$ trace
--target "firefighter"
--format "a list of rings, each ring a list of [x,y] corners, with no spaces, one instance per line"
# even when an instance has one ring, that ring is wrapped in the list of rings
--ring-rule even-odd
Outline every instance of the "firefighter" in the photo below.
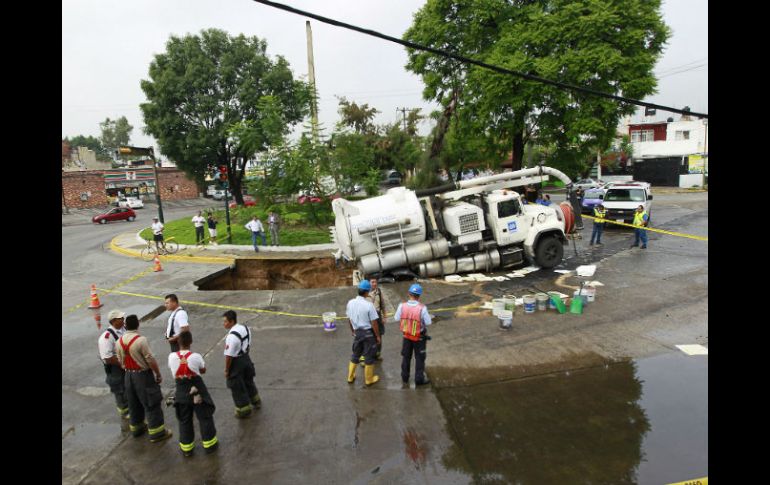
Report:
[[[235,417],[240,419],[249,417],[252,413],[252,405],[256,409],[261,409],[261,399],[254,381],[255,375],[255,369],[249,353],[251,343],[249,330],[246,326],[237,323],[237,317],[236,312],[229,310],[223,314],[223,327],[229,331],[225,341],[225,377],[227,381],[227,386],[231,391],[235,407]]]
[[[118,413],[123,419],[128,419],[129,415],[129,409],[125,394],[124,377],[125,373],[116,355],[115,349],[115,345],[118,339],[125,333],[124,324],[124,319],[125,313],[118,310],[113,310],[107,315],[110,325],[100,336],[98,342],[99,353],[103,363],[106,376],[106,382],[110,388],[115,397]]]
[[[175,400],[174,404],[179,425],[179,445],[184,456],[192,456],[195,445],[194,440],[193,413],[197,417],[204,451],[208,454],[217,449],[218,443],[213,416],[216,407],[201,376],[206,372],[205,362],[200,354],[191,352],[190,347],[193,340],[191,332],[183,332],[179,336],[180,351],[170,353],[168,359],[168,365],[175,378]]]
[[[427,340],[431,340],[427,333],[427,326],[431,324],[431,318],[425,305],[419,302],[423,290],[420,284],[412,284],[408,291],[408,301],[400,303],[393,319],[400,324],[400,328],[403,334],[402,349],[402,370],[401,374],[403,383],[407,385],[409,381],[412,353],[415,359],[415,384],[419,386],[430,383],[424,372],[427,353]]]
[[[377,346],[381,344],[381,339],[377,322],[378,314],[374,306],[368,298],[372,286],[369,280],[362,280],[358,285],[358,296],[348,301],[346,312],[353,337],[352,354],[348,369],[348,383],[354,383],[359,360],[363,355],[365,366],[365,384],[369,386],[379,381],[379,376],[374,374],[374,365],[376,358]]]
[[[165,429],[163,413],[161,408],[162,396],[161,390],[159,385],[163,380],[157,363],[152,353],[147,338],[138,334],[139,322],[137,315],[128,315],[125,319],[125,334],[120,337],[116,346],[117,357],[125,371],[125,389],[130,415],[129,428],[134,437],[139,437],[148,429],[150,442],[160,442],[172,436],[171,431]],[[145,424],[145,414],[148,420]]]

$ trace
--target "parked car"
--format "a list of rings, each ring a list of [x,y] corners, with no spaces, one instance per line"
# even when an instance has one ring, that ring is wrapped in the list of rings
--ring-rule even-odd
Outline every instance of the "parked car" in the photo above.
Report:
[[[225,190],[216,190],[213,196],[214,201],[215,200],[223,200],[225,197]],[[232,198],[232,192],[231,194],[228,190],[227,192],[227,196],[229,199]]]
[[[606,189],[602,188],[586,189],[581,206],[581,213],[593,214],[593,211],[596,206],[602,203]]]
[[[613,183],[605,194],[604,200],[603,204],[607,210],[607,219],[614,220],[631,224],[633,221],[636,209],[640,204],[648,214],[648,221],[651,221],[651,207],[653,197],[651,193],[651,186],[648,182],[635,181],[633,182]]]
[[[386,178],[385,183],[387,185],[400,185],[402,181],[402,174],[395,170],[391,170],[388,174]]]
[[[574,188],[581,188],[585,190],[592,188],[597,188],[601,187],[605,184],[603,180],[593,179],[588,178],[579,180],[573,184]]]
[[[299,204],[312,203],[319,203],[323,200],[321,198],[315,195],[309,194],[303,194],[298,197],[297,201]]]
[[[140,208],[144,208],[142,200],[137,197],[127,197],[124,199],[119,201],[118,207],[135,209]]]
[[[206,193],[206,197],[214,197],[215,193],[216,195],[217,190],[215,185],[208,185],[207,188]]]
[[[91,222],[103,224],[110,222],[124,220],[130,222],[136,219],[136,213],[131,208],[117,207],[119,208],[114,208],[107,212],[93,217]]]
[[[256,206],[256,200],[251,196],[245,195],[243,198],[245,207],[254,206]],[[238,204],[233,200],[229,205],[230,208],[235,208]]]

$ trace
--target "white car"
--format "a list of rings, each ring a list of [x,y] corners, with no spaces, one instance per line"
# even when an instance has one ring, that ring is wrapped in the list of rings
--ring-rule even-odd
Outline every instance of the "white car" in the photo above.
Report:
[[[135,197],[128,197],[119,201],[118,206],[124,208],[132,208],[130,209],[144,208],[143,202],[139,198]]]
[[[605,185],[605,181],[586,178],[588,179],[583,179],[579,180],[572,185],[576,188],[581,188],[584,190],[601,187]]]

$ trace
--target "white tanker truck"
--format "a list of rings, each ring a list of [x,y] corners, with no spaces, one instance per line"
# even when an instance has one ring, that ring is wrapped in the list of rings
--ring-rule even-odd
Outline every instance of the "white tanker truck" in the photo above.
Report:
[[[569,185],[572,181],[561,172],[549,167],[538,167],[453,183],[439,187],[414,191],[401,187],[391,188],[384,195],[354,202],[343,199],[333,200],[332,207],[336,217],[332,235],[340,250],[350,260],[355,260],[364,276],[382,275],[397,269],[407,268],[423,277],[442,276],[450,274],[506,268],[529,262],[545,268],[551,268],[561,263],[567,234],[575,227],[572,207],[566,203],[548,206],[523,203],[520,195],[510,188],[546,181],[551,174]]]

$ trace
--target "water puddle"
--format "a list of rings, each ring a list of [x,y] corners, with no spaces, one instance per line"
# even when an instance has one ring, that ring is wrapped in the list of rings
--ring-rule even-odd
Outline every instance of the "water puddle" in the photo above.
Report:
[[[708,475],[708,400],[708,358],[673,353],[641,360],[616,363],[544,376],[484,385],[439,389],[437,395],[445,414],[453,444],[441,459],[445,467],[468,474],[475,483],[506,483],[529,484],[558,483],[669,483]]]

